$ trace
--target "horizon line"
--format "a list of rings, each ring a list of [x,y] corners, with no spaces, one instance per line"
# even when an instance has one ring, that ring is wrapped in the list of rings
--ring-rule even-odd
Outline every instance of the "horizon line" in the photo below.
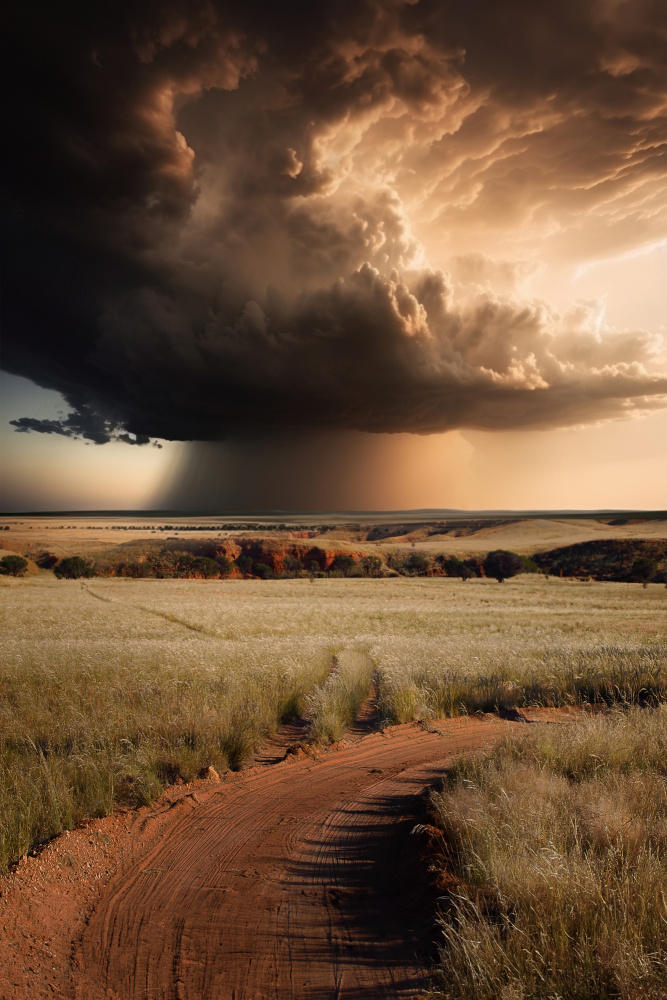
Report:
[[[186,517],[255,518],[305,516],[309,517],[382,515],[386,516],[401,515],[450,515],[466,516],[513,515],[549,516],[582,514],[667,516],[667,510],[639,508],[447,508],[425,507],[421,508],[359,509],[344,510],[282,509],[218,510],[210,509],[156,508],[103,508],[44,510],[2,511],[0,517],[130,516],[141,517]]]

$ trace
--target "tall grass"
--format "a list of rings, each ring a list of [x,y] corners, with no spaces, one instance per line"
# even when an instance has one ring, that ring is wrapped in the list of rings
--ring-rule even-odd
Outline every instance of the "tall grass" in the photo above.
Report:
[[[455,878],[444,901],[444,940],[434,996],[462,1000],[543,1000],[558,997],[563,1000],[664,998],[667,993],[667,705],[655,709],[593,717],[567,727],[533,728],[527,734],[507,739],[485,757],[462,760],[451,769],[442,792],[431,797],[442,830],[446,865]]]
[[[337,741],[342,738],[346,730],[354,721],[364,700],[368,697],[374,669],[374,663],[363,649],[348,648],[340,651],[336,656],[335,666],[325,683],[314,691],[308,698],[308,711],[311,718],[310,735],[319,742],[325,743]]]
[[[87,816],[106,814],[119,804],[135,805],[152,801],[170,781],[190,779],[207,764],[221,770],[240,767],[256,746],[286,718],[301,715],[309,692],[325,680],[331,665],[331,649],[319,639],[256,639],[250,644],[212,638],[145,615],[133,615],[118,605],[95,602],[78,588],[65,586],[54,603],[42,607],[40,630],[18,612],[12,632],[4,637],[0,681],[0,869],[34,845]]]
[[[612,663],[624,663],[621,687],[618,669],[611,680],[620,690],[639,693],[649,673],[654,685],[664,669],[664,588],[577,583],[521,577],[499,586],[495,581],[432,579],[350,579],[234,582],[98,580],[82,583],[0,577],[0,869],[35,843],[88,815],[108,812],[115,804],[149,802],[167,782],[192,776],[204,765],[239,767],[259,741],[286,717],[303,715],[311,694],[314,730],[320,739],[337,739],[345,719],[352,718],[368,689],[371,661],[359,661],[356,688],[353,650],[366,650],[383,673],[382,699],[386,717],[397,721],[428,713],[439,714],[497,706],[501,687],[510,703],[519,696],[546,699],[554,680],[569,671],[572,698],[586,665],[576,652],[582,650],[603,694]],[[339,680],[326,685],[332,649],[343,652]],[[629,652],[625,660],[609,653],[615,646]],[[536,676],[533,689],[523,680]]]
[[[587,703],[624,704],[654,703],[667,699],[667,643],[584,645],[568,640],[555,647],[516,643],[510,635],[499,635],[493,642],[460,639],[379,642],[371,648],[378,663],[381,689],[380,710],[383,716],[393,722],[405,722],[415,718],[454,716],[467,713],[495,711],[527,706],[558,706]]]

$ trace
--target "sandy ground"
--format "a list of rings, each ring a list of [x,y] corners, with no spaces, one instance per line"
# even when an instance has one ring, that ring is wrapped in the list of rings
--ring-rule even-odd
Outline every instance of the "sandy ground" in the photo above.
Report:
[[[56,839],[37,857],[26,859],[0,883],[0,996],[5,1000],[39,1000],[53,996],[77,1000],[155,1000],[159,998],[235,1000],[351,1000],[420,996],[434,952],[436,889],[422,857],[423,843],[412,832],[423,813],[423,790],[437,781],[454,756],[487,746],[510,729],[529,721],[566,721],[575,714],[533,709],[504,722],[493,716],[410,724],[368,734],[369,706],[349,739],[326,751],[314,752],[298,747],[299,731],[288,735],[266,755],[277,763],[169,788],[154,806],[94,821]]]

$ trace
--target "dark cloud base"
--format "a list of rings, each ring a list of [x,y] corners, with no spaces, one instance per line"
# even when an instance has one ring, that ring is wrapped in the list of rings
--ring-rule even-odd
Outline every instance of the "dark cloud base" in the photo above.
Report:
[[[74,11],[72,6],[14,4],[3,64],[11,97],[6,111],[3,368],[63,394],[72,412],[61,420],[17,419],[15,429],[95,441],[214,440],[242,428],[320,428],[427,433],[457,427],[493,429],[573,425],[665,406],[667,387],[663,350],[647,332],[603,333],[594,308],[582,304],[566,313],[516,296],[515,281],[528,265],[454,253],[451,274],[426,266],[411,218],[428,210],[431,229],[516,227],[562,218],[561,245],[589,215],[591,247],[602,223],[609,246],[620,246],[631,230],[650,242],[666,223],[667,6],[659,0],[572,0],[527,6],[523,0],[447,2],[388,0],[275,4],[172,0]]]

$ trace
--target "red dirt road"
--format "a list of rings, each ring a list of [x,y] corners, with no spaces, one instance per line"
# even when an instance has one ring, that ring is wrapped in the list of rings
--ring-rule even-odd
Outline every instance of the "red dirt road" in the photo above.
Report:
[[[84,919],[74,920],[70,931],[75,939],[66,968],[41,962],[36,932],[31,978],[15,967],[0,984],[0,997],[66,996],[78,1000],[341,1000],[416,997],[424,986],[434,947],[433,895],[412,829],[420,813],[422,791],[440,776],[454,755],[488,745],[516,724],[485,717],[398,726],[315,757],[297,754],[274,766],[258,767],[217,783],[198,782],[168,791],[155,808],[101,823],[124,824],[115,841],[117,851],[124,843],[126,856],[94,891]],[[44,855],[45,876],[40,883],[44,913],[58,888],[48,873],[48,850]],[[20,939],[20,922],[15,921],[16,934],[0,948],[0,960],[22,961],[8,946]],[[54,960],[60,946],[55,938],[50,943]],[[40,906],[39,892],[31,897],[33,909]],[[68,950],[60,945],[61,966]],[[73,849],[78,830],[67,843]]]

